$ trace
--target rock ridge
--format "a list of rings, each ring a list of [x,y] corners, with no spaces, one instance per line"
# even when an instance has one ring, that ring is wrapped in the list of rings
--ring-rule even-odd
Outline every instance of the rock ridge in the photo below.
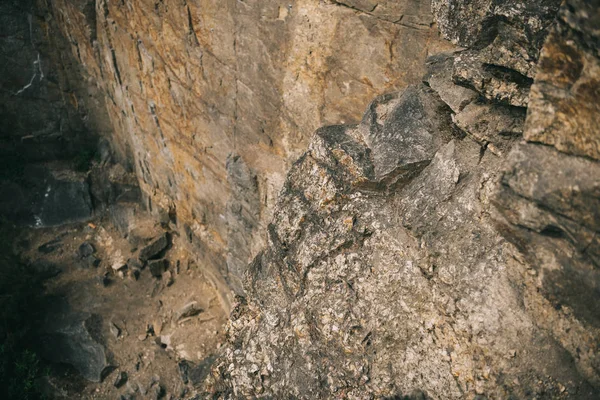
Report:
[[[267,231],[267,244],[250,265],[245,275],[246,296],[236,298],[228,327],[228,340],[205,385],[206,395],[216,398],[440,398],[595,398],[600,396],[598,306],[598,249],[600,170],[592,151],[600,138],[598,128],[585,122],[600,117],[590,102],[568,120],[557,105],[565,101],[576,104],[591,95],[586,84],[596,77],[596,31],[591,28],[600,8],[577,0],[569,0],[558,11],[558,1],[496,2],[439,0],[432,5],[442,33],[466,49],[430,57],[422,84],[376,98],[368,107],[360,124],[318,128],[306,152],[291,166]],[[586,73],[569,78],[564,53],[554,49],[567,43],[573,53],[566,60],[585,59]],[[367,7],[370,2],[342,2],[354,7]],[[578,135],[564,134],[564,124]]]

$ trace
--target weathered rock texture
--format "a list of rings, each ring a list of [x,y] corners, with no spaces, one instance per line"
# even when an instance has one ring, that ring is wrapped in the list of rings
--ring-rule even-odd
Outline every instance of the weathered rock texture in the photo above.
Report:
[[[248,268],[245,283],[248,297],[239,297],[228,328],[229,341],[216,363],[206,391],[222,398],[340,398],[363,399],[413,395],[418,398],[454,399],[471,398],[564,398],[591,399],[600,397],[599,251],[600,164],[594,159],[599,140],[598,86],[590,84],[599,78],[597,30],[598,2],[567,1],[554,23],[558,1],[498,2],[493,1],[433,1],[442,32],[467,50],[437,56],[429,60],[425,83],[373,100],[360,124],[331,126],[317,130],[307,151],[290,169],[268,230],[268,244]],[[536,65],[544,39],[538,79],[534,81]],[[524,119],[532,82],[532,106]],[[370,2],[356,2],[347,5],[365,8]],[[567,66],[578,62],[579,71]],[[579,109],[571,116],[565,109]]]
[[[265,223],[271,218],[276,198],[291,162],[305,151],[311,132],[325,124],[359,121],[363,109],[373,97],[384,92],[397,90],[421,79],[423,62],[427,56],[449,45],[439,37],[432,20],[429,1],[358,1],[272,0],[266,1],[208,0],[167,1],[50,0],[50,9],[84,69],[105,95],[110,119],[114,128],[114,146],[121,159],[135,168],[151,210],[161,208],[176,213],[179,229],[207,255],[207,264],[215,264],[235,288],[241,289],[239,279],[247,264],[264,244]]]

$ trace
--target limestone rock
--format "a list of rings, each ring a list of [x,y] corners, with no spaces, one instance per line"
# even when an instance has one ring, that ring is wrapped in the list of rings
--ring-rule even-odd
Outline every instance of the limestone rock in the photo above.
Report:
[[[531,116],[528,120],[525,132],[525,138],[530,141],[539,142],[554,146],[559,150],[568,153],[600,159],[600,113],[599,86],[600,56],[598,48],[599,40],[597,30],[600,20],[597,9],[599,3],[571,0],[562,8],[557,24],[548,37],[542,51],[536,81],[532,89],[530,106]]]
[[[308,151],[293,164],[279,197],[265,247],[248,267],[245,284],[247,296],[237,298],[228,327],[228,340],[214,366],[206,388],[213,397],[268,398],[399,398],[417,392],[424,398],[595,398],[600,395],[598,309],[598,251],[599,162],[534,143],[516,143],[526,125],[536,118],[535,109],[525,111],[538,53],[557,6],[556,2],[435,1],[434,6],[449,5],[439,20],[442,30],[470,49],[433,58],[425,81],[428,87],[413,87],[377,98],[370,104],[360,125],[339,125],[317,129]],[[597,33],[582,21],[582,31],[572,45],[594,41]],[[572,19],[586,19],[587,8],[573,6]],[[365,8],[368,2],[352,2],[356,8]],[[469,88],[453,93],[456,84]]]
[[[314,129],[327,124],[348,124],[358,122],[366,105],[376,96],[420,83],[423,60],[439,49],[454,47],[442,39],[433,24],[429,1],[318,1],[310,0],[270,1],[191,0],[174,4],[149,0],[140,0],[135,6],[126,2],[57,0],[49,3],[49,19],[68,40],[70,53],[83,67],[83,81],[97,87],[106,101],[104,107],[114,131],[110,136],[114,159],[136,173],[148,211],[176,208],[181,237],[187,237],[195,252],[207,255],[205,264],[214,276],[226,275],[228,284],[241,291],[244,268],[264,244],[265,231],[288,168],[295,159],[304,152]],[[241,197],[239,176],[230,170],[237,166],[226,161],[234,154],[255,178],[250,198]],[[107,181],[92,175],[92,188],[98,187],[97,198],[112,192],[100,190]]]
[[[441,100],[447,104],[451,108],[454,113],[458,113],[468,104],[477,99],[478,93],[471,89],[455,84],[452,80],[452,76],[455,54],[442,53],[431,57],[427,59],[427,73],[423,80],[427,84],[437,93]]]

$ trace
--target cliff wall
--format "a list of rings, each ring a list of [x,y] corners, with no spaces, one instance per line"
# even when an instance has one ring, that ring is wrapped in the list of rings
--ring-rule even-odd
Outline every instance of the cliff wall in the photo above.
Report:
[[[303,152],[313,131],[322,125],[357,121],[366,105],[376,95],[405,87],[420,80],[426,56],[450,46],[440,38],[432,19],[429,1],[286,1],[188,0],[166,1],[50,0],[48,4],[72,50],[88,76],[105,95],[108,114],[114,130],[114,147],[121,160],[136,171],[149,208],[166,210],[176,217],[179,231],[211,255],[211,262],[238,292],[242,291],[240,279],[247,264],[263,245],[266,222],[271,218],[276,198],[291,162]]]

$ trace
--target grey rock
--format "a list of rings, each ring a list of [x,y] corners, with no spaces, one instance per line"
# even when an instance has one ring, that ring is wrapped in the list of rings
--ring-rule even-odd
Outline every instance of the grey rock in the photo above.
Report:
[[[446,38],[463,47],[479,47],[492,42],[499,36],[503,39],[504,46],[515,46],[517,42],[527,50],[529,45],[539,52],[546,31],[553,21],[560,4],[560,0],[511,0],[500,2],[496,2],[492,0],[432,0],[432,8],[435,18],[441,32]],[[505,32],[506,30],[515,32],[526,37],[516,36],[512,37]]]
[[[167,270],[168,266],[168,261],[165,259],[160,259],[158,260],[152,260],[148,261],[148,267],[153,277],[161,277],[163,273]]]
[[[187,360],[182,360],[178,365],[181,379],[185,385],[189,383],[193,386],[198,387],[203,384],[208,375],[213,364],[216,359],[215,355],[204,358],[200,363],[194,363]]]
[[[248,167],[241,156],[232,154],[228,158],[226,163],[227,179],[231,186],[231,195],[227,203],[227,230],[229,246],[227,256],[227,272],[231,287],[239,293],[243,292],[241,279],[244,275],[246,267],[251,260],[251,249],[260,238],[251,234],[258,226],[260,219],[260,200],[257,174]]]
[[[85,312],[80,312],[73,309],[61,298],[53,298],[46,301],[45,319],[39,333],[40,343],[40,355],[51,362],[71,364],[85,379],[94,382],[100,382],[106,369],[109,365],[100,333],[101,321],[99,317]]]
[[[71,177],[69,173],[55,175],[51,172],[44,170],[34,173],[32,169],[31,175],[31,179],[39,179],[39,193],[33,202],[32,207],[34,219],[31,224],[37,227],[50,226],[56,226],[76,222],[85,221],[91,219],[93,215],[93,208],[88,184],[84,179]]]
[[[247,269],[245,286],[247,297],[238,297],[231,313],[226,342],[205,385],[211,394],[234,393],[241,398],[330,398],[342,393],[349,398],[392,397],[412,393],[421,398],[458,399],[486,394],[488,398],[527,397],[534,393],[555,397],[595,399],[600,393],[598,342],[598,247],[600,173],[597,161],[566,154],[538,144],[515,144],[523,131],[529,86],[550,14],[538,17],[539,29],[523,33],[534,22],[533,10],[551,10],[554,3],[528,2],[523,5],[468,1],[463,6],[506,32],[524,49],[535,49],[528,58],[506,59],[506,55],[518,52],[516,45],[498,52],[500,33],[462,53],[433,60],[425,80],[430,88],[416,87],[377,98],[369,107],[360,125],[324,127],[316,131],[307,152],[290,168],[270,225],[266,245]],[[484,29],[468,27],[456,37],[480,39]],[[456,84],[470,87],[458,96],[451,95]],[[456,22],[460,24],[478,23],[476,19]],[[497,63],[489,61],[496,51]]]
[[[79,247],[77,253],[79,258],[83,259],[94,254],[96,250],[92,244],[88,242],[83,242]]]
[[[514,70],[485,63],[480,53],[476,51],[465,51],[456,56],[454,63],[453,81],[458,84],[474,89],[488,100],[514,106],[522,107],[526,107],[528,102],[529,91],[533,82],[531,78],[523,75]]]
[[[509,222],[506,235],[509,240],[522,247],[523,252],[532,259],[532,267],[537,275],[543,277],[539,289],[555,307],[569,307],[578,318],[591,326],[600,327],[600,303],[596,300],[600,281],[600,243],[596,233],[600,223],[600,165],[590,160],[566,155],[546,146],[526,144],[517,147],[510,153],[506,170],[502,178],[502,185],[496,198],[498,207]]]
[[[497,104],[491,104],[483,102],[472,102],[465,107],[461,112],[457,113],[453,119],[456,125],[476,141],[485,146],[491,143],[498,152],[505,152],[511,148],[515,141],[521,138],[522,136],[526,113],[525,109],[518,107],[514,107]]]
[[[370,105],[359,127],[359,131],[364,141],[371,152],[375,179],[379,180],[392,173],[396,173],[400,170],[410,171],[413,167],[418,168],[431,160],[436,150],[441,144],[450,140],[453,133],[452,123],[447,112],[448,106],[437,98],[430,89],[424,86],[410,86],[400,94],[383,96],[377,99]]]
[[[152,259],[158,256],[167,248],[168,244],[168,238],[167,233],[165,233],[154,239],[147,245],[140,250],[139,255],[139,260],[146,261]]]
[[[558,11],[560,0],[534,0],[522,1],[512,0],[499,3],[489,0],[469,0],[465,1],[447,0],[433,0],[432,8],[442,34],[455,43],[473,49],[462,52],[455,60],[453,78],[454,82],[475,90],[490,100],[516,106],[525,107],[528,102],[528,94],[532,83],[541,46]]]
[[[478,98],[478,93],[474,90],[455,84],[452,79],[452,76],[455,54],[442,53],[426,59],[427,73],[423,79],[424,82],[437,93],[441,100],[447,104],[451,108],[454,113],[459,113],[465,106]]]
[[[121,330],[114,322],[110,322],[109,324],[109,328],[114,337],[117,339],[121,336]]]

